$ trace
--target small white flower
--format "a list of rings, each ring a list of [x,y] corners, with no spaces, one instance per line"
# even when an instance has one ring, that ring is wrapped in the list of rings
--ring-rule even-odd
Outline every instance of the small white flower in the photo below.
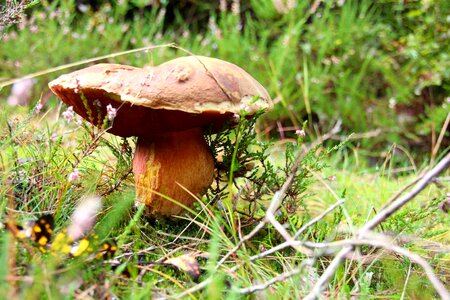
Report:
[[[245,112],[250,113],[251,109],[250,108],[247,104],[241,104],[240,107],[241,110]]]
[[[105,30],[105,25],[104,24],[100,24],[97,28],[97,31],[101,33],[103,33]]]
[[[34,111],[35,109],[35,113],[38,113],[42,110],[43,106],[41,102],[39,101],[36,105]]]
[[[77,116],[76,124],[79,126],[82,126],[83,122],[83,119],[79,116]]]
[[[74,119],[74,115],[73,106],[69,106],[67,110],[62,113],[62,117],[68,122],[71,123]]]
[[[232,2],[231,9],[232,14],[237,16],[238,15],[240,14],[240,5],[239,1],[236,1],[236,0]]]
[[[389,107],[390,109],[394,109],[396,106],[396,99],[394,98],[390,98],[389,101]]]
[[[56,10],[51,12],[49,17],[51,18],[49,19],[53,19],[59,17],[60,17],[61,14],[59,10],[57,8]]]
[[[72,172],[69,174],[68,181],[71,182],[78,181],[79,179],[79,170],[76,168],[74,168]]]
[[[220,0],[219,4],[219,8],[221,12],[226,12],[227,10],[227,1],[225,0]]]
[[[83,3],[80,4],[76,7],[81,11],[79,12],[85,13],[89,10],[89,6],[85,4],[81,4]]]
[[[121,32],[127,32],[129,27],[129,25],[128,24],[124,24],[119,28],[123,31]]]
[[[234,115],[233,113],[232,121],[233,119],[233,123],[238,123],[240,119],[240,115],[235,113]]]
[[[117,109],[112,107],[113,106],[109,104],[108,106],[107,104],[107,116],[110,121],[113,121],[115,118],[117,114]]]
[[[306,132],[302,129],[301,130],[299,129],[295,131],[295,134],[299,136],[305,137],[306,136]]]

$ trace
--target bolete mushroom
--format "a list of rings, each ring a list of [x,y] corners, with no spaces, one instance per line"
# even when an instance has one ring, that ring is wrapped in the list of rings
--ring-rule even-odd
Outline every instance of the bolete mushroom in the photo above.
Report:
[[[213,158],[205,141],[203,129],[209,127],[219,130],[234,115],[245,110],[249,116],[262,109],[271,108],[271,100],[266,90],[251,76],[238,66],[219,59],[197,56],[189,56],[175,59],[151,68],[139,68],[115,64],[98,64],[60,77],[49,83],[51,90],[64,102],[85,119],[97,126],[102,126],[107,115],[107,107],[112,107],[118,111],[107,132],[124,137],[137,136],[138,138],[133,160],[133,168],[136,184],[136,202],[146,204],[146,214],[155,217],[181,214],[183,207],[165,198],[169,197],[188,207],[196,200],[191,194],[202,195],[212,182],[214,171]]]

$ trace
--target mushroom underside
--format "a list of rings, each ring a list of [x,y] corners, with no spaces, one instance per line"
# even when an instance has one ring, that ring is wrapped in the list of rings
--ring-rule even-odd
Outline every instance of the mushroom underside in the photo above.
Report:
[[[122,102],[119,96],[110,94],[98,89],[81,89],[76,92],[60,86],[53,86],[52,89],[68,106],[72,106],[74,111],[86,120],[99,127],[104,126],[104,122],[107,115],[107,106],[109,105],[117,110],[117,114],[113,122],[108,130],[109,133],[123,137],[137,136],[142,137],[151,137],[160,133],[186,130],[191,128],[208,127],[213,131],[218,131],[222,130],[226,123],[231,120],[232,113],[220,113],[213,111],[205,111],[201,113],[190,113],[179,110],[153,109],[148,107],[133,105],[129,102]],[[83,97],[91,100],[89,101],[83,100]]]

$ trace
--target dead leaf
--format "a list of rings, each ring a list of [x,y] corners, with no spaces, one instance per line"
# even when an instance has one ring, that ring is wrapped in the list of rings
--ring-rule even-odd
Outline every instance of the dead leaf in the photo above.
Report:
[[[196,253],[188,253],[178,256],[179,257],[170,258],[164,261],[164,264],[168,265],[172,265],[184,271],[190,275],[193,279],[194,281],[198,280],[198,279],[200,275],[200,268],[198,262],[196,258],[199,255]]]

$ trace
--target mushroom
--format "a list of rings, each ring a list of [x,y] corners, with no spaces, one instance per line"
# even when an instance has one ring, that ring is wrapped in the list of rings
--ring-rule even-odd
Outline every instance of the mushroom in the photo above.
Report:
[[[116,109],[117,113],[107,132],[123,137],[138,136],[133,162],[133,168],[136,185],[136,202],[146,204],[146,214],[153,217],[178,215],[184,210],[177,202],[188,207],[196,200],[192,195],[203,195],[213,181],[214,167],[214,160],[204,138],[204,128],[209,127],[218,132],[235,115],[245,110],[248,116],[260,110],[272,108],[270,97],[262,85],[240,67],[222,60],[199,56],[188,56],[172,60],[155,67],[141,68],[115,64],[97,64],[75,72],[63,75],[49,83],[51,90],[64,102],[85,119],[95,125],[102,126],[107,115],[107,107]]]

